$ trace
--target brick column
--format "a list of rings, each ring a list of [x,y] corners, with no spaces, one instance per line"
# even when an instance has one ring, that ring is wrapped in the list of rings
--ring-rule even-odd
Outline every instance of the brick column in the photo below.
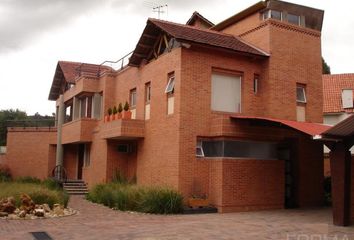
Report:
[[[332,181],[332,201],[333,221],[334,225],[342,226],[346,226],[350,225],[350,208],[351,202],[350,198],[351,186],[351,154],[347,147],[345,146],[343,142],[337,142],[330,152],[330,162]]]

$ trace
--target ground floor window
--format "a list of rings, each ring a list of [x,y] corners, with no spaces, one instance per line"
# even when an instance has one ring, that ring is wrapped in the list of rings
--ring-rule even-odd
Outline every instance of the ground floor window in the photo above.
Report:
[[[89,144],[85,144],[84,147],[84,166],[86,167],[90,166],[90,146]]]
[[[197,156],[201,156],[201,152],[206,157],[219,157],[240,158],[263,159],[277,159],[277,143],[269,142],[246,141],[232,140],[209,140],[198,140],[196,152]]]

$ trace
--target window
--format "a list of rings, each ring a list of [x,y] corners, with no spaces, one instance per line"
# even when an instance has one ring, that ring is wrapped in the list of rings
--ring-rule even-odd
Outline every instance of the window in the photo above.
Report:
[[[240,141],[233,140],[203,140],[200,145],[202,148],[203,154],[206,157],[220,157],[239,158],[262,159],[277,159],[277,143],[265,142]],[[198,145],[197,143],[197,149]],[[198,155],[198,149],[197,150]]]
[[[145,103],[148,104],[150,103],[151,97],[151,83],[149,82],[145,84]]]
[[[211,109],[214,111],[231,112],[236,113],[241,112],[241,77],[239,76],[223,74],[224,73],[213,73],[212,76],[211,103]]]
[[[305,103],[307,102],[306,97],[305,86],[299,85],[296,88],[296,92],[297,102],[301,103]]]
[[[265,11],[263,14],[263,20],[265,20],[269,18],[280,20],[282,20],[282,12],[274,10],[267,10],[269,11]]]
[[[135,87],[134,90],[133,88],[130,92],[130,106],[131,108],[135,108],[136,106],[137,91]]]
[[[170,74],[168,82],[166,87],[165,92],[166,93],[172,94],[174,91],[175,79],[174,74]]]
[[[290,15],[288,12],[287,17],[288,22],[293,24],[300,25],[300,16],[291,14]]]
[[[351,89],[343,89],[342,92],[342,102],[343,108],[353,108],[353,90]]]
[[[90,166],[90,145],[86,144],[84,146],[84,166],[86,167]]]
[[[196,156],[199,157],[204,157],[204,154],[202,146],[202,141],[197,141],[196,150]]]
[[[92,96],[86,96],[81,98],[80,99],[80,117],[83,118],[91,118],[92,108]]]
[[[253,85],[253,90],[254,94],[257,94],[258,93],[259,79],[259,75],[255,74],[254,76]]]

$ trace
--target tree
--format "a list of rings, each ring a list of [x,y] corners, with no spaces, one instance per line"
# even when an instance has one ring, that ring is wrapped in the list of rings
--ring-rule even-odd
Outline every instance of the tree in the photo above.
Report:
[[[0,146],[5,146],[6,144],[7,123],[7,121],[12,120],[24,120],[28,117],[27,116],[26,112],[22,111],[18,109],[14,110],[15,109],[12,109],[8,110],[0,110]]]
[[[330,66],[327,64],[323,57],[322,58],[322,73],[325,74],[331,74]]]

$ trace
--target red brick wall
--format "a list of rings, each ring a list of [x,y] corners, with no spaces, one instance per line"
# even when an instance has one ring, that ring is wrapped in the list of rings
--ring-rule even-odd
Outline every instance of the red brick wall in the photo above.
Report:
[[[0,164],[6,164],[6,154],[0,154]]]
[[[9,130],[7,138],[7,163],[11,170],[13,177],[28,176],[36,177],[42,179],[48,178],[53,166],[53,160],[55,163],[55,152],[50,145],[51,143],[55,142],[56,132],[52,130],[45,130],[41,131],[17,129],[15,130]]]
[[[354,224],[354,156],[352,156],[352,160],[351,162],[352,166],[351,173],[351,201],[352,202],[351,207],[351,214],[352,224]]]

